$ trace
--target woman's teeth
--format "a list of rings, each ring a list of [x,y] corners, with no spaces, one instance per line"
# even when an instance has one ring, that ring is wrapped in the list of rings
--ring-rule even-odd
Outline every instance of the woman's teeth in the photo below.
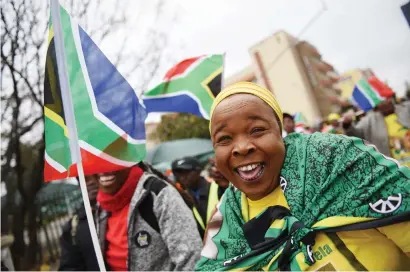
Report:
[[[258,167],[261,164],[257,163],[259,164],[252,164],[244,166],[238,168],[238,170],[243,171],[250,171]]]
[[[255,164],[252,164],[244,166],[237,168],[237,172],[241,178],[245,180],[246,181],[252,181],[258,179],[263,173],[264,168],[263,164],[259,163]]]

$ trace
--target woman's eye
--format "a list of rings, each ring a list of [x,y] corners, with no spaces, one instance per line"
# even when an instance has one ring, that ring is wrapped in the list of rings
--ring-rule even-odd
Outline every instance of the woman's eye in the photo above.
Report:
[[[222,136],[218,138],[217,143],[225,143],[231,139],[231,137],[229,136]]]
[[[265,129],[263,128],[254,128],[251,130],[251,134],[259,133],[265,131]]]

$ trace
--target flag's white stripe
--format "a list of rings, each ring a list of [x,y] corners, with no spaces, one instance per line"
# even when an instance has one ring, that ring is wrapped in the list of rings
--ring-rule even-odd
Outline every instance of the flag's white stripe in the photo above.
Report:
[[[114,164],[126,167],[130,167],[134,165],[140,161],[129,162],[131,161],[126,161],[115,158],[92,146],[84,141],[80,140],[79,139],[79,144],[81,148],[95,155],[96,156],[100,157],[109,162]]]
[[[371,100],[371,98],[367,93],[365,90],[366,89],[362,87],[360,83],[360,82],[356,85],[359,90],[366,98],[372,106],[373,108],[375,105],[375,100],[374,102],[372,98]]]
[[[369,83],[367,84],[369,85],[371,89],[378,98],[383,101],[384,99],[385,101],[385,98],[381,96],[380,97],[379,91],[375,88]]]
[[[150,99],[151,100],[164,98],[169,97],[173,97],[182,95],[186,95],[188,96],[192,99],[198,104],[199,110],[202,115],[204,118],[209,120],[209,116],[207,112],[202,105],[201,101],[194,95],[190,92],[188,91],[182,90],[172,93],[162,94],[154,96],[143,96],[143,99],[146,100]]]
[[[45,152],[45,159],[50,166],[51,166],[59,172],[62,173],[67,171],[67,169],[59,163],[53,159],[48,155],[46,151]]]
[[[72,26],[71,26],[73,34],[75,45],[76,46],[79,59],[86,86],[90,99],[94,116],[112,130],[120,136],[120,137],[126,134],[127,136],[125,140],[132,144],[144,144],[147,140],[135,139],[133,138],[124,131],[104,115],[99,111],[97,105],[93,90],[86,65],[80,39],[79,32],[79,27],[77,23],[71,22]]]

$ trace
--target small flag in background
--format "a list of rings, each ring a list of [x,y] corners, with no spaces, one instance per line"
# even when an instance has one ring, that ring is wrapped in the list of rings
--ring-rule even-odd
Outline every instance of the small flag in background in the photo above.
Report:
[[[306,134],[310,134],[309,125],[307,120],[303,114],[302,112],[296,112],[294,115],[295,128],[295,132],[300,133]]]
[[[356,84],[352,93],[351,99],[353,103],[357,105],[360,109],[366,112],[372,109],[382,102],[386,97],[391,97],[395,93],[383,83],[375,77],[372,77],[368,80],[364,79],[360,79]]]
[[[75,114],[75,118],[82,161],[85,175],[113,171],[132,166],[142,160],[145,156],[145,122],[146,113],[133,89],[81,27],[72,21],[66,10],[60,7],[61,21],[63,32],[64,46],[71,96]],[[46,148],[45,155],[45,181],[77,176],[77,168],[71,157],[69,142],[69,135],[66,124],[57,67],[53,25],[50,23],[44,89],[45,135]]]
[[[306,118],[304,116],[302,112],[296,112],[294,115],[295,128],[296,127],[303,127],[308,126],[308,122]]]
[[[153,89],[144,94],[143,100],[146,107],[147,112],[170,112],[191,113],[209,120],[210,110],[214,99],[221,90],[222,82],[223,63],[224,55],[206,55],[187,59],[182,61],[169,70],[160,84]]]

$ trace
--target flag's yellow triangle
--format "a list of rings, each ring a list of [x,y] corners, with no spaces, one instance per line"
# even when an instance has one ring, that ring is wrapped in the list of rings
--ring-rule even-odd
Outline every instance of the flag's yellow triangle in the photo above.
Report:
[[[68,138],[68,132],[67,127],[64,122],[63,118],[59,115],[46,107],[44,107],[44,115],[51,120],[60,126],[64,131],[64,135]]]

